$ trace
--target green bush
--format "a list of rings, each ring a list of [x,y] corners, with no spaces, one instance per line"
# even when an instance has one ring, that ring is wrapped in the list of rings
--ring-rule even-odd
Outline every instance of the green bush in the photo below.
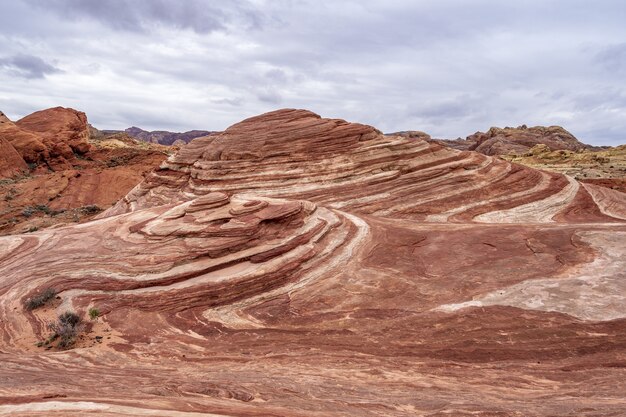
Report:
[[[89,316],[90,316],[91,320],[94,320],[99,317],[100,313],[98,309],[96,308],[90,308],[88,312]]]

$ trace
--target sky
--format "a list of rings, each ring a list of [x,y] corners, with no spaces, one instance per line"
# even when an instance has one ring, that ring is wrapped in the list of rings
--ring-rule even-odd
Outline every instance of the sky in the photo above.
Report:
[[[464,137],[492,126],[561,125],[585,143],[600,145],[626,144],[626,0],[527,0],[523,1],[479,0],[348,0],[344,1],[306,0],[0,0],[0,109],[15,120],[37,110],[58,106],[71,107],[86,112],[91,124],[101,129],[122,129],[134,125],[149,130],[221,130],[245,118],[280,108],[305,108],[327,117],[371,124],[385,132],[422,130],[437,138]]]

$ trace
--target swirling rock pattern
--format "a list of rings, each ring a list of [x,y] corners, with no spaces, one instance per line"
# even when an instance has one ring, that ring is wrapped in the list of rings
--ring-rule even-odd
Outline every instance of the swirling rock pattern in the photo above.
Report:
[[[471,152],[457,152],[415,137],[385,137],[372,127],[327,119],[303,110],[282,110],[246,120],[221,133],[192,141],[97,221],[0,239],[0,415],[198,416],[203,415],[348,416],[620,416],[626,409],[626,301],[626,231],[624,194]],[[46,335],[46,320],[69,309],[84,315],[91,306],[103,313],[70,351],[56,351],[34,346]],[[42,309],[26,311],[23,301],[52,286],[60,296]]]
[[[324,119],[313,113],[302,110],[281,110],[248,119],[231,127],[224,132],[195,140],[167,161],[155,172],[103,216],[118,214],[143,208],[161,205],[171,201],[184,201],[211,192],[244,193],[308,200],[329,207],[362,214],[427,221],[465,222],[489,218],[489,222],[566,221],[583,206],[587,221],[605,222],[616,220],[597,209],[586,189],[564,175],[539,171],[473,152],[462,152],[414,137],[400,136],[385,136],[372,127],[338,120]]]

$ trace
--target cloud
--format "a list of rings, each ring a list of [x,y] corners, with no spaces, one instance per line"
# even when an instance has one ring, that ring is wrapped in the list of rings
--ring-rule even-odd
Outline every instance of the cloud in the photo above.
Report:
[[[280,94],[278,92],[268,88],[263,91],[259,92],[256,97],[261,101],[265,103],[274,104],[276,105],[281,103],[282,102],[282,98]]]
[[[384,131],[423,130],[435,137],[461,137],[493,126],[562,125],[583,141],[596,144],[615,144],[626,129],[626,89],[624,85],[626,30],[626,2],[599,0],[592,4],[583,0],[529,0],[522,4],[484,0],[397,1],[367,0],[238,0],[226,2],[206,0],[107,0],[26,0],[22,2],[6,2],[0,17],[0,108],[15,119],[42,108],[62,105],[84,110],[95,125],[102,128],[125,128],[134,124],[149,130],[220,130],[247,117],[281,107],[306,108],[325,116],[371,124]],[[14,62],[14,56],[35,57],[28,62]]]
[[[9,72],[23,78],[33,79],[44,78],[46,75],[61,72],[59,69],[48,63],[39,57],[26,54],[18,54],[4,58],[0,58],[0,67]]]
[[[202,34],[224,29],[234,21],[245,24],[250,28],[259,26],[262,20],[260,15],[253,9],[249,3],[241,0],[230,0],[226,2],[203,0],[170,1],[164,0],[137,1],[132,0],[27,0],[30,4],[57,14],[64,17],[84,18],[96,21],[111,28],[127,31],[149,31],[158,25],[181,29],[189,29]]]
[[[626,74],[626,43],[622,43],[608,46],[596,55],[598,62],[605,66],[609,71],[613,71],[622,74]]]

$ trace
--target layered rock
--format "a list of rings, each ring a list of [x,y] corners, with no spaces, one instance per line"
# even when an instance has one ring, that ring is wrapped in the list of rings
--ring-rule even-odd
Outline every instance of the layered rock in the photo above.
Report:
[[[525,153],[517,155],[502,155],[503,159],[535,168],[567,174],[583,182],[588,182],[608,187],[622,192],[626,191],[626,181],[625,177],[626,167],[626,144],[614,147],[605,147],[600,150],[586,150],[576,152],[564,150],[553,151],[546,145],[541,144],[535,146]]]
[[[415,416],[566,416],[620,415],[626,407],[624,370],[626,311],[626,195],[473,152],[459,152],[429,142],[419,134],[385,137],[372,127],[321,117],[306,111],[282,110],[243,121],[224,132],[188,144],[102,218],[89,223],[0,238],[0,415],[25,416],[100,414],[110,416],[146,415]],[[70,351],[60,351],[51,344],[35,345],[50,335],[46,324],[65,311],[75,311],[87,324]],[[59,294],[40,308],[27,310],[27,301],[53,287]],[[100,316],[89,321],[87,311],[95,307]]]
[[[30,235],[0,238],[3,244],[0,251],[1,269],[6,277],[0,284],[1,291],[11,293],[0,301],[4,337],[0,342],[0,349],[4,352],[25,347],[21,341],[26,337],[35,342],[46,335],[37,312],[21,317],[10,317],[14,308],[21,309],[29,297],[51,286],[66,297],[59,309],[84,310],[93,304],[106,311],[116,311],[130,306],[143,311],[183,311],[195,306],[222,305],[293,284],[305,278],[306,273],[324,264],[328,267],[334,263],[335,249],[355,239],[358,228],[348,217],[314,205],[308,202],[230,197],[221,193],[211,193],[190,202],[166,206],[87,224],[83,227],[68,227]],[[17,257],[30,259],[36,262],[27,268],[20,268],[9,260]]]
[[[588,221],[614,221],[595,206],[588,193],[579,183],[563,175],[534,170],[475,152],[462,152],[434,143],[419,135],[386,136],[370,126],[323,118],[305,110],[281,110],[245,120],[220,133],[195,140],[173,156],[113,208],[105,212],[104,216],[117,214],[176,201],[184,201],[214,191],[230,193],[246,192],[267,196],[303,199],[357,213],[425,221],[465,221],[527,222],[567,221],[568,215],[585,205]]]
[[[564,150],[577,151],[593,148],[588,145],[581,143],[571,133],[559,126],[552,126],[548,127],[538,126],[529,128],[524,125],[516,128],[502,128],[492,127],[486,132],[477,132],[465,139],[447,140],[439,140],[439,142],[456,149],[474,151],[487,155],[523,154],[527,152],[536,145],[544,145],[553,150]]]

